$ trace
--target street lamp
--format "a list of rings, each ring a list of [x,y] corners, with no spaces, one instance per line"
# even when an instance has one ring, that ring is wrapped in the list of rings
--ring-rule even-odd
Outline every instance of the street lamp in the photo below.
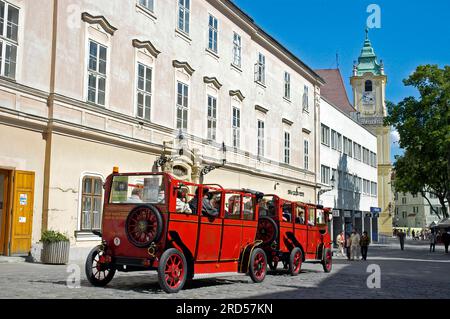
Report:
[[[329,189],[322,189],[318,191],[318,204],[320,204],[320,196],[325,193],[334,189],[335,187],[335,179],[334,175],[333,175],[330,181],[331,183],[331,188]]]
[[[212,164],[206,165],[202,168],[201,172],[201,176],[207,175],[209,173],[214,170],[225,166],[227,161],[226,158],[226,150],[227,152],[226,146],[224,141],[222,144],[222,164],[218,165],[216,164]]]

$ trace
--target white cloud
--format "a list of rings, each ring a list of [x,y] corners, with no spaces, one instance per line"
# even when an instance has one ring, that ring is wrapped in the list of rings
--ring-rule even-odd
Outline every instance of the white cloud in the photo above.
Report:
[[[392,130],[391,133],[391,142],[394,144],[398,144],[399,140],[400,140],[400,136],[397,130]]]

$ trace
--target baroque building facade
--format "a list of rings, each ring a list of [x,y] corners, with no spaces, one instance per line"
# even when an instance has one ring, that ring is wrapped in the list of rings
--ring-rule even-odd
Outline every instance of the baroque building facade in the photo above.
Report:
[[[3,192],[0,207],[0,255],[28,254],[39,240],[43,230],[51,229],[65,233],[71,238],[71,259],[76,250],[94,246],[99,240],[92,232],[101,228],[103,181],[116,165],[123,171],[168,171],[180,178],[195,182],[218,183],[231,188],[254,188],[267,193],[275,193],[287,199],[317,203],[319,168],[320,87],[325,83],[320,76],[263,30],[247,15],[229,0],[139,0],[135,1],[109,0],[90,1],[60,0],[42,1],[0,0],[2,16],[0,90],[0,178]]]

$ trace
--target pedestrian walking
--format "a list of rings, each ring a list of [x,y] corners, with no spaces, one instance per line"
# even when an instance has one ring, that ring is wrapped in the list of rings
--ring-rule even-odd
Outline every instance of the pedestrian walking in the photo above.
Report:
[[[354,229],[350,238],[351,244],[351,260],[355,260],[355,256],[357,261],[358,259],[359,261],[360,249],[360,237],[359,233],[355,230]]]
[[[367,231],[364,231],[362,236],[361,237],[360,242],[361,250],[362,260],[367,260],[368,247],[370,244],[370,239],[368,235]]]
[[[448,253],[448,250],[450,242],[450,230],[446,231],[445,230],[443,234],[442,235],[442,240],[445,247],[445,253]]]
[[[345,256],[344,250],[345,240],[345,236],[343,231],[337,236],[336,241],[338,245],[338,251],[340,255]]]
[[[413,228],[412,233],[412,239],[415,240],[416,238],[415,234],[416,236],[415,231]]]
[[[404,231],[403,233],[403,230],[400,230],[398,233],[399,243],[400,241],[400,246],[401,250],[404,250],[404,246],[405,238],[406,235]]]
[[[351,238],[349,234],[347,232],[345,235],[345,241],[346,255],[348,260],[350,260],[351,256],[351,250],[350,252],[351,246]]]
[[[435,252],[436,236],[435,232],[433,231],[432,231],[429,237],[430,245],[430,252]]]

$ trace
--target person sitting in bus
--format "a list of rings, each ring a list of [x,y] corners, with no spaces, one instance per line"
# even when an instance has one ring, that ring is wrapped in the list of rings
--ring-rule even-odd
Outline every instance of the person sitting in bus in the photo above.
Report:
[[[131,195],[128,199],[127,202],[130,203],[141,203],[144,201],[142,200],[143,194],[143,189],[139,187],[134,187],[136,188],[133,188]]]
[[[186,198],[185,194],[182,190],[178,190],[177,192],[176,205],[176,210],[177,212],[186,213],[192,213],[192,211],[188,203],[186,203]]]
[[[297,212],[296,223],[299,224],[304,224],[304,213],[302,209],[301,208],[297,208]]]
[[[204,188],[203,190],[203,194],[201,194],[202,206],[202,214],[206,215],[207,216],[217,217],[219,215],[219,211],[217,209],[213,208],[210,202],[208,194],[209,193],[209,189],[208,188]],[[189,203],[189,205],[193,213],[196,214],[197,210],[198,200],[200,196],[199,192],[199,188],[198,187],[195,193],[196,195]]]

